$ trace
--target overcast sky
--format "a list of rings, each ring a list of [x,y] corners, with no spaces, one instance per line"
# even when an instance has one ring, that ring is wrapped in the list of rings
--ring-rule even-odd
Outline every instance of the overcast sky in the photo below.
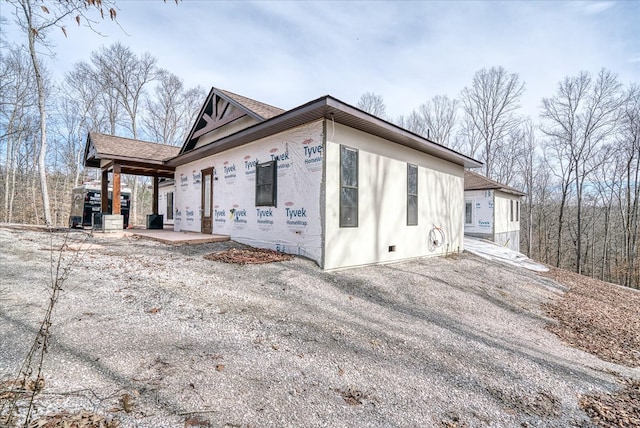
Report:
[[[526,86],[523,102],[524,112],[536,116],[542,96],[552,96],[560,79],[585,70],[595,73],[604,67],[617,73],[623,83],[640,83],[640,1],[537,1],[355,2],[341,1],[303,2],[267,1],[253,2],[193,1],[173,2],[120,0],[118,20],[123,30],[108,20],[96,26],[105,36],[67,22],[68,39],[59,30],[51,34],[57,56],[47,61],[58,80],[77,61],[89,59],[90,52],[119,40],[138,54],[147,51],[157,58],[160,66],[180,76],[188,87],[200,85],[207,90],[215,86],[286,109],[292,108],[327,94],[354,105],[364,91],[383,95],[390,119],[407,113],[434,95],[441,94],[457,97],[464,87],[470,85],[475,72],[484,67],[503,66],[508,72],[517,73]],[[2,1],[0,13],[12,21],[11,8]],[[18,41],[22,36],[9,28],[6,35],[9,42]]]

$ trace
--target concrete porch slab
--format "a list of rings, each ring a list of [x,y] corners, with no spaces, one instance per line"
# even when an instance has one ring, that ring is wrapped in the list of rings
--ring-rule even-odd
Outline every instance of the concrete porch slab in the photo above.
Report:
[[[207,243],[229,241],[230,237],[226,235],[213,235],[182,231],[178,232],[171,229],[129,229],[122,232],[126,235],[153,240],[174,245]]]

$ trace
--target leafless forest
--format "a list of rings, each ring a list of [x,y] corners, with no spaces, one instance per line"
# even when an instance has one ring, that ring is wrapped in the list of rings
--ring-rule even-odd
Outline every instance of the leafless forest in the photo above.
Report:
[[[520,100],[527,86],[518,75],[499,66],[478,70],[455,99],[437,94],[400,117],[387,117],[383,95],[367,92],[357,101],[357,107],[485,163],[482,174],[527,193],[522,209],[521,251],[538,261],[634,288],[640,288],[639,235],[638,225],[640,185],[640,87],[637,82],[621,82],[613,69],[564,77],[540,97],[540,111],[534,116],[523,113]],[[10,0],[6,7],[14,7],[25,37],[19,44],[0,38],[0,168],[1,220],[6,222],[67,225],[73,187],[96,174],[82,167],[85,140],[89,130],[180,146],[206,93],[202,87],[186,88],[179,77],[157,66],[157,61],[150,53],[138,53],[119,43],[101,47],[63,76],[54,76],[46,68],[51,59],[40,52],[46,51],[48,31],[64,31],[63,22],[84,19],[93,12],[115,20],[108,3],[83,0],[53,3],[49,11],[28,0]],[[125,182],[132,190],[132,221],[138,224],[150,210],[151,194],[144,177],[125,177]]]

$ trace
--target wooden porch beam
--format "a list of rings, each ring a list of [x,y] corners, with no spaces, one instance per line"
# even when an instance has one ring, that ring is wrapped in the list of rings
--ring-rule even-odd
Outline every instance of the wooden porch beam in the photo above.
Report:
[[[121,168],[119,163],[114,162],[113,167],[113,180],[112,203],[112,214],[117,215],[121,215],[121,203],[120,199],[121,191]]]
[[[108,189],[109,173],[108,169],[103,169],[101,177],[101,213],[108,213]]]
[[[152,207],[152,214],[157,215],[158,213],[158,206],[159,184],[159,179],[156,175],[152,178],[153,182],[153,186]]]

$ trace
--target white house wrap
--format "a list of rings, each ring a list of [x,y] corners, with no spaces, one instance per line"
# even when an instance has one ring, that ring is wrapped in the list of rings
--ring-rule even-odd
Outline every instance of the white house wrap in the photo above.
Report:
[[[188,177],[183,182],[179,179],[175,202],[176,213],[174,229],[200,232],[201,210],[201,192],[191,177],[207,167],[214,167],[213,196],[213,233],[230,236],[235,241],[253,246],[305,256],[320,264],[322,256],[321,185],[322,181],[323,129],[321,120],[292,129],[176,168],[176,177]],[[276,159],[277,169],[277,196],[276,207],[255,207],[255,174],[256,164]]]

